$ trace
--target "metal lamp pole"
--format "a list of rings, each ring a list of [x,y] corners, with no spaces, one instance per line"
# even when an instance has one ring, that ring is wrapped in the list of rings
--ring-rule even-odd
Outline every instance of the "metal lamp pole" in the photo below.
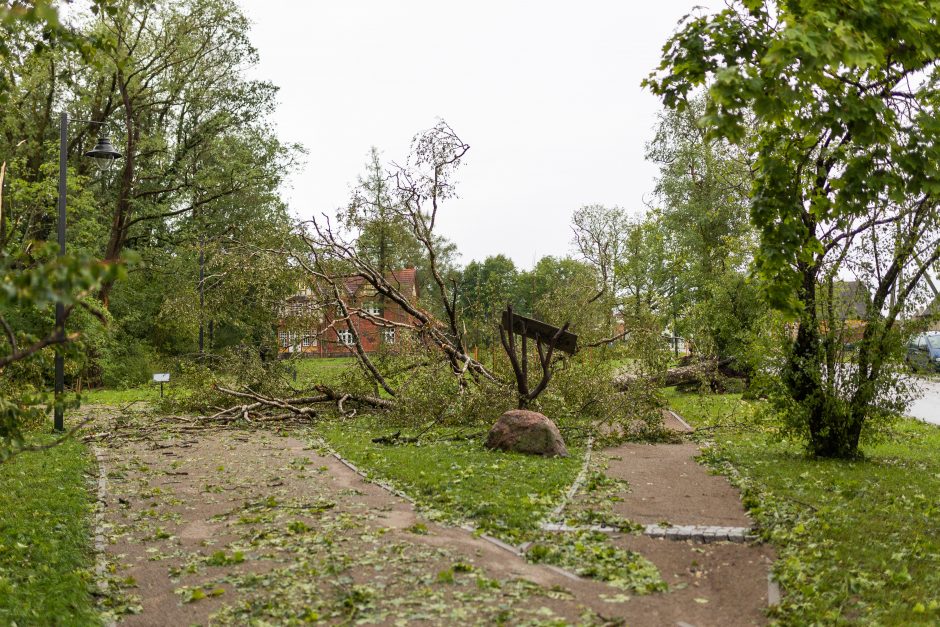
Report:
[[[69,119],[66,112],[60,112],[60,133],[57,236],[59,248],[58,257],[64,256],[66,251],[66,206],[67,184],[67,134]],[[64,389],[64,357],[60,344],[55,353],[55,388],[54,431],[64,431],[64,410],[60,402]],[[84,153],[84,156],[107,161],[108,166],[123,155],[114,149],[107,135],[99,135],[98,143],[91,151]],[[62,339],[65,335],[65,306],[61,301],[56,303],[55,322],[57,335]],[[85,120],[74,121],[105,126],[104,122]]]
[[[198,347],[199,353],[201,356],[204,352],[204,264],[205,260],[204,253],[204,248],[205,238],[201,235],[199,247],[199,294],[199,324]]]
[[[59,249],[58,256],[63,257],[66,251],[66,236],[65,232],[66,220],[66,182],[67,160],[67,134],[68,118],[67,113],[62,112],[60,119],[60,141],[58,199],[58,218],[57,233]],[[64,391],[64,356],[58,347],[55,354],[55,390],[54,431],[64,431],[64,410],[60,402],[61,396]],[[65,325],[64,304],[60,301],[56,303],[55,320],[57,336],[63,337],[65,332]]]

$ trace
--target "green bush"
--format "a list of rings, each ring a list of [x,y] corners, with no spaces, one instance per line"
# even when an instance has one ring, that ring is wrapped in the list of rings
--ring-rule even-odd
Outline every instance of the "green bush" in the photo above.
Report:
[[[124,389],[138,386],[146,383],[151,377],[159,360],[152,348],[142,341],[122,334],[121,340],[112,342],[107,352],[101,359],[101,383],[108,388]]]

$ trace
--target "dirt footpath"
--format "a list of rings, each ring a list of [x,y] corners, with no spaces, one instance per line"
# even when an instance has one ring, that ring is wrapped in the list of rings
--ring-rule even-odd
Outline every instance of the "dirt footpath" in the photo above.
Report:
[[[743,508],[739,493],[724,477],[712,474],[695,460],[700,448],[693,444],[631,444],[595,451],[586,483],[566,507],[561,517],[571,529],[595,519],[611,529],[621,522],[626,524],[750,528],[753,524]],[[607,534],[610,542],[621,548],[637,552],[654,564],[670,588],[668,594],[634,599],[636,606],[643,605],[644,618],[653,624],[722,625],[754,625],[767,623],[765,612],[768,602],[768,574],[775,555],[768,545],[739,542],[703,542],[615,532]],[[670,605],[665,611],[660,604],[647,602],[664,597],[669,599]],[[614,484],[597,481],[601,475]],[[634,624],[634,618],[628,617],[627,624]]]
[[[182,433],[169,437],[116,440],[102,450],[107,479],[104,519],[111,591],[105,600],[121,623],[140,625],[243,624],[253,621],[281,624],[311,622],[393,624],[517,624],[742,625],[763,622],[761,610],[767,599],[758,592],[757,554],[738,544],[695,545],[622,534],[613,539],[653,560],[673,589],[667,593],[630,597],[602,583],[572,577],[556,569],[527,563],[523,558],[458,528],[439,526],[420,517],[410,503],[366,481],[331,456],[298,439],[258,431],[208,430]],[[746,586],[741,573],[753,579]]]
[[[731,486],[725,477],[712,474],[695,460],[700,451],[693,443],[677,444],[627,444],[598,452],[606,465],[606,475],[629,483],[629,487],[611,506],[613,513],[636,523],[750,528],[754,524],[743,508],[738,490]],[[761,544],[724,542],[706,543],[617,534],[612,541],[619,546],[638,552],[655,564],[671,590],[670,595],[676,605],[686,607],[696,604],[707,611],[696,612],[684,622],[697,625],[752,625],[766,623],[765,611],[768,603],[768,575],[774,556],[772,548]],[[720,623],[711,608],[719,608]]]
[[[678,444],[629,444],[603,451],[608,461],[607,473],[612,477],[628,481],[630,489],[613,508],[617,513],[635,522],[646,524],[668,523],[672,525],[704,525],[738,527],[750,527],[753,523],[743,508],[738,491],[728,483],[725,477],[711,474],[693,458],[699,454],[699,449],[694,443]]]

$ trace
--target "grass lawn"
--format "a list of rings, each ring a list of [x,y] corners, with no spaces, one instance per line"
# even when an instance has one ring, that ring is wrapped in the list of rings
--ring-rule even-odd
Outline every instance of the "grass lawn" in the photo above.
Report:
[[[0,625],[86,625],[100,623],[91,594],[93,557],[90,524],[93,501],[88,488],[86,473],[90,471],[92,463],[84,446],[77,441],[69,441],[50,450],[21,454],[0,465]],[[53,436],[43,435],[31,439],[34,444],[48,442]]]
[[[121,389],[107,389],[103,388],[84,391],[81,395],[82,404],[124,405],[136,401],[157,401],[160,397],[160,391],[159,384],[150,384],[133,388]],[[169,389],[165,386],[164,395],[170,393]]]
[[[355,364],[355,359],[347,356],[337,358],[308,358],[295,360],[297,371],[297,387],[303,387],[318,383],[335,384],[344,371]],[[81,398],[82,404],[126,405],[135,401],[155,402],[160,400],[160,386],[151,382],[137,387],[124,389],[89,389],[82,392]],[[164,385],[164,396],[174,398],[182,398],[193,392],[187,387],[185,381],[177,377]]]
[[[325,357],[321,358],[306,358],[293,360],[297,370],[297,386],[304,386],[319,383],[329,384],[337,381],[344,371],[355,365],[356,359],[352,357]]]
[[[387,427],[381,428],[369,417],[353,422],[335,422],[326,424],[318,431],[340,454],[363,469],[389,481],[416,499],[430,516],[453,522],[469,521],[485,532],[512,542],[520,541],[527,533],[535,530],[538,522],[562,497],[579,472],[583,457],[583,448],[571,448],[569,458],[548,458],[512,453],[495,452],[485,449],[479,439],[451,441],[434,440],[435,434],[427,435],[427,443],[390,445],[375,444],[370,439],[395,431]]]
[[[741,426],[752,414],[755,406],[736,395],[706,396],[668,392],[669,405],[694,426],[729,425],[709,433],[714,445],[706,450],[704,461],[730,475],[742,488],[746,504],[761,527],[763,535],[780,548],[774,574],[784,590],[783,602],[773,616],[785,624],[940,624],[940,428],[912,420],[900,420],[890,441],[864,447],[864,459],[856,461],[815,460],[807,458],[798,444],[775,437],[773,426]]]

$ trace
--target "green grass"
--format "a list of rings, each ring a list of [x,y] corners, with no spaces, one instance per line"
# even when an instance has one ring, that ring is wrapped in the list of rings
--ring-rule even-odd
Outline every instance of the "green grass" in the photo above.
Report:
[[[304,358],[294,360],[297,370],[297,383],[301,386],[322,383],[328,384],[336,382],[344,371],[354,366],[356,359],[352,357],[325,357],[323,358]]]
[[[133,388],[123,389],[94,389],[84,391],[81,395],[82,404],[124,405],[136,401],[157,401],[160,397],[160,389],[157,383]],[[172,392],[165,383],[164,394],[168,394]]]
[[[293,362],[297,368],[297,386],[301,387],[319,383],[332,384],[338,381],[343,372],[355,364],[355,359],[350,357],[341,357],[337,358],[310,358],[298,359]],[[148,383],[138,387],[123,389],[90,389],[82,392],[81,399],[83,404],[124,405],[137,401],[155,402],[160,400],[160,384]],[[164,396],[175,398],[182,398],[192,393],[192,388],[187,386],[187,381],[177,378],[164,385]]]
[[[392,433],[392,429],[379,427],[372,419],[364,418],[353,423],[339,422],[325,424],[320,432],[327,442],[343,456],[362,468],[389,481],[416,499],[431,517],[452,521],[469,521],[484,531],[508,541],[517,541],[536,528],[539,521],[562,497],[579,472],[584,449],[572,448],[568,458],[545,458],[514,453],[496,452],[485,449],[480,439],[454,441],[434,440],[435,434],[430,434],[419,444],[386,445],[373,443],[371,438]]]
[[[705,462],[730,474],[743,490],[745,502],[761,526],[764,537],[778,546],[779,554],[774,573],[784,590],[783,602],[773,615],[784,624],[880,624],[891,625],[940,624],[940,428],[912,420],[900,420],[890,441],[864,447],[864,459],[856,461],[817,460],[808,458],[799,444],[777,438],[773,425],[749,421],[755,406],[736,395],[710,396],[685,395],[670,391],[670,405],[694,426],[737,425],[711,431],[714,444],[704,455]]]
[[[0,465],[0,625],[83,625],[100,623],[90,592],[93,558],[91,543],[90,516],[93,503],[87,484],[91,461],[83,445],[73,440],[48,450],[23,453]],[[30,439],[33,444],[48,442],[52,436],[37,436]]]

